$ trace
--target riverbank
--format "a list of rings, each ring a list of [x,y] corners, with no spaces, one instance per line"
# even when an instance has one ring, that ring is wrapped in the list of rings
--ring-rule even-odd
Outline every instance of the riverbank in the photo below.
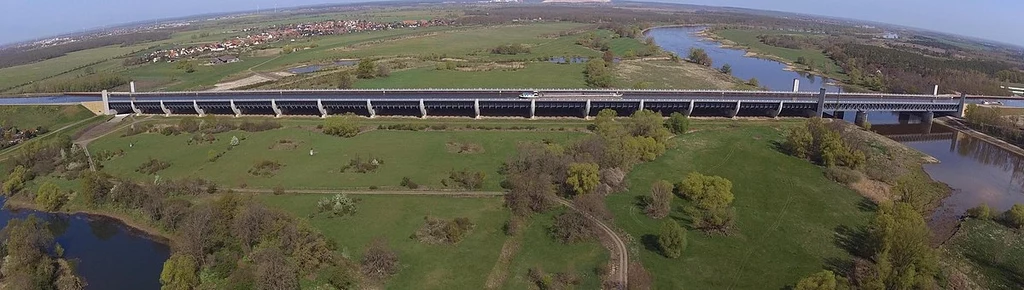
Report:
[[[831,76],[809,69],[804,65],[800,65],[782,57],[765,52],[759,51],[752,47],[743,45],[714,33],[710,28],[706,28],[695,34],[702,39],[719,43],[721,48],[741,50],[745,52],[744,56],[754,58],[778,62],[784,65],[784,70],[793,72],[811,74],[819,77],[832,79],[837,84],[843,84],[835,81],[835,76]]]
[[[158,228],[147,223],[140,221],[128,213],[96,209],[87,209],[74,206],[70,209],[59,211],[48,211],[43,209],[33,202],[17,199],[8,198],[5,202],[4,206],[13,210],[31,210],[46,213],[74,215],[75,214],[83,214],[88,216],[109,219],[119,223],[132,234],[139,236],[167,245],[172,245],[177,241],[177,237],[166,233]]]
[[[1011,152],[1020,156],[1024,156],[1024,148],[1019,147],[997,138],[975,130],[964,124],[961,120],[950,117],[933,118],[933,122],[952,128],[960,132],[982,140],[990,144],[998,147],[1004,150]]]

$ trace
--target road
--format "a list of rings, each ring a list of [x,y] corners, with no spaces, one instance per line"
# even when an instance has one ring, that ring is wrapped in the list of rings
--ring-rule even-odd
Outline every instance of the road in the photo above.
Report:
[[[628,286],[628,267],[629,265],[628,250],[625,243],[617,234],[613,229],[597,218],[584,211],[580,210],[573,205],[570,201],[560,197],[555,197],[555,200],[559,203],[568,207],[573,210],[579,212],[596,224],[605,234],[611,238],[611,242],[614,244],[611,250],[613,260],[617,257],[616,266],[612,271],[615,273],[613,279],[617,282],[621,283],[623,290],[627,284]]]

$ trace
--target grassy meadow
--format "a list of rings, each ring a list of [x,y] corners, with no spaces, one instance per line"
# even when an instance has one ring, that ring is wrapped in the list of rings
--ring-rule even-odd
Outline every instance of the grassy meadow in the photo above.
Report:
[[[850,260],[850,254],[838,245],[837,232],[842,228],[854,229],[866,224],[874,212],[865,199],[851,190],[824,177],[822,168],[776,151],[773,142],[781,141],[789,123],[751,121],[746,123],[728,122],[701,125],[696,132],[671,139],[672,146],[665,155],[652,162],[638,165],[627,178],[630,187],[628,192],[610,196],[607,200],[608,206],[615,215],[615,223],[637,241],[632,246],[638,254],[631,257],[639,259],[653,276],[655,289],[781,289],[793,285],[801,278],[827,267],[831,262]],[[655,241],[661,221],[648,218],[638,204],[641,197],[649,195],[651,183],[661,179],[676,183],[693,171],[724,177],[732,181],[735,196],[736,228],[729,236],[709,235],[693,229],[688,231],[687,247],[679,259],[669,259],[659,254]],[[672,212],[668,218],[688,227],[690,222],[680,208],[687,202],[675,196]]]
[[[757,37],[766,34],[785,34],[808,35],[817,35],[813,34],[790,32],[783,32],[771,30],[737,29],[724,29],[713,32],[714,34],[739,45],[746,48],[751,51],[759,54],[778,57],[790,63],[795,63],[798,58],[803,57],[808,61],[813,61],[818,67],[813,68],[815,71],[824,72],[829,75],[833,76],[842,74],[842,69],[820,50],[810,48],[798,49],[793,49],[773,46],[762,43]],[[827,70],[819,66],[827,65]],[[799,68],[807,66],[796,64]]]
[[[968,265],[962,268],[974,269],[966,274],[975,282],[986,289],[1015,289],[1024,283],[1024,237],[1019,230],[1015,230],[990,220],[967,219],[963,222],[959,231],[943,246],[944,258]]]
[[[79,105],[62,106],[60,105],[51,106],[47,105],[19,105],[17,106],[0,106],[0,127],[9,126],[18,127],[24,129],[40,127],[55,130],[65,125],[92,117],[95,115],[83,106]]]
[[[188,145],[191,134],[171,136],[149,133],[126,137],[115,134],[90,143],[90,151],[95,152],[124,150],[124,155],[102,162],[105,170],[117,175],[143,179],[155,178],[134,171],[150,158],[171,162],[170,167],[155,173],[162,178],[203,177],[227,187],[248,187],[269,189],[278,186],[290,189],[364,189],[370,187],[397,188],[403,177],[408,177],[413,181],[428,188],[442,189],[441,180],[448,177],[450,171],[485,172],[483,190],[500,190],[499,166],[515,151],[517,142],[549,140],[563,142],[580,137],[581,133],[515,131],[448,131],[426,132],[400,131],[369,131],[352,138],[343,138],[330,136],[304,128],[288,127],[257,133],[234,131],[217,134],[217,140],[211,144]],[[382,164],[375,173],[341,172],[342,166],[347,165],[353,158],[378,159]],[[263,160],[279,162],[283,166],[272,177],[255,177],[248,172],[255,164]],[[473,144],[482,148],[476,153],[459,153],[453,147],[458,144]],[[211,151],[225,154],[214,162],[207,160]],[[230,140],[236,135],[240,140],[240,145],[228,150]],[[314,157],[308,154],[311,148],[316,152]]]

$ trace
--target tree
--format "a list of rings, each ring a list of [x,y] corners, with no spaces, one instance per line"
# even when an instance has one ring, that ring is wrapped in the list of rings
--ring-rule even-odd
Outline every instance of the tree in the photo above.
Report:
[[[626,124],[627,129],[632,136],[643,137],[650,137],[660,143],[665,143],[670,135],[671,135],[669,131],[664,125],[664,121],[661,114],[650,110],[640,110],[633,113]]]
[[[365,58],[360,60],[357,67],[356,72],[357,77],[363,79],[373,79],[376,75],[376,67],[374,61],[368,58]]]
[[[725,64],[720,68],[720,72],[721,72],[725,74],[730,75],[732,74],[732,68],[730,64]]]
[[[567,211],[557,215],[551,228],[551,235],[558,241],[565,244],[576,243],[588,240],[596,236],[596,229],[592,221],[578,211]]]
[[[30,180],[30,173],[24,166],[18,165],[8,176],[4,182],[2,188],[2,193],[6,196],[11,196],[21,191],[24,187],[26,181]]]
[[[844,278],[834,274],[832,271],[824,270],[804,278],[799,281],[794,289],[795,290],[843,290],[850,289],[848,281]]]
[[[716,176],[708,176],[695,172],[691,172],[678,186],[679,190],[685,197],[694,202],[697,207],[707,210],[716,209],[723,209],[727,207],[733,202],[734,196],[731,191],[732,187],[731,181],[722,177]]]
[[[578,195],[592,193],[600,183],[599,166],[594,163],[573,163],[568,166],[566,184],[569,185],[573,192]]]
[[[937,252],[929,245],[931,234],[923,217],[910,205],[903,203],[896,203],[895,205],[887,204],[880,206],[878,213],[868,228],[869,249],[876,263],[875,268],[876,275],[871,278],[873,282],[883,285],[888,289],[928,289],[937,288],[927,286],[935,284],[935,276],[938,272]]]
[[[689,127],[690,122],[687,116],[679,112],[673,112],[669,117],[666,125],[673,134],[683,134],[687,132]]]
[[[611,65],[614,61],[614,54],[612,51],[608,50],[603,53],[602,58],[606,65]]]
[[[392,250],[383,238],[376,238],[370,244],[365,251],[362,260],[362,272],[366,277],[380,281],[385,279],[398,272],[399,268],[399,262],[397,254]]]
[[[710,67],[714,63],[710,57],[703,48],[691,48],[690,50],[688,59],[692,62],[702,65]]]
[[[605,62],[601,59],[591,59],[586,63],[586,67],[584,73],[586,85],[593,87],[605,88],[612,87],[613,77]]]
[[[337,88],[340,89],[351,89],[353,86],[354,82],[354,78],[353,78],[351,73],[346,71],[347,72],[343,72],[339,73],[338,79],[338,83]]]
[[[669,213],[671,209],[671,202],[673,185],[669,182],[664,180],[660,180],[651,185],[651,195],[646,203],[645,212],[648,216],[654,219],[660,219],[666,217]]]
[[[165,262],[160,275],[160,281],[162,285],[161,290],[189,290],[199,285],[200,280],[197,274],[198,269],[198,265],[194,258],[190,256],[181,254],[174,254]]]
[[[686,231],[675,221],[670,219],[662,222],[660,233],[658,237],[658,246],[663,255],[670,258],[679,258],[686,246]]]
[[[261,249],[252,255],[257,264],[255,272],[256,283],[256,289],[261,290],[294,289],[299,289],[299,283],[298,272],[293,264],[288,261],[281,249],[274,245],[270,247]]]
[[[67,201],[67,197],[57,185],[51,182],[46,182],[38,189],[35,200],[37,204],[41,205],[45,211],[58,211]]]
[[[1024,204],[1015,204],[1004,214],[1004,218],[1009,225],[1015,228],[1020,228],[1024,227]]]
[[[54,239],[45,222],[30,215],[27,219],[11,219],[0,234],[3,238],[3,258],[3,263],[0,272],[3,277],[4,289],[50,289],[57,270],[56,261],[48,254],[50,247],[54,247]]]

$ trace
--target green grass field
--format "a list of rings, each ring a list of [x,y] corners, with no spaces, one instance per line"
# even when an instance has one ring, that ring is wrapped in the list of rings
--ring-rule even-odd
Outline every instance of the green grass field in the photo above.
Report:
[[[218,134],[214,144],[186,145],[190,135],[166,136],[150,133],[127,137],[114,134],[91,143],[90,152],[125,150],[125,155],[103,162],[104,170],[116,175],[144,179],[154,178],[135,172],[136,168],[151,157],[170,162],[170,167],[157,173],[161,178],[202,177],[215,181],[225,187],[252,187],[268,189],[277,186],[293,189],[328,189],[382,187],[397,188],[403,177],[408,177],[417,183],[430,188],[442,188],[441,181],[452,170],[480,171],[486,173],[483,190],[498,190],[501,178],[498,174],[499,167],[515,150],[517,142],[548,139],[560,142],[579,137],[583,133],[546,132],[458,131],[428,132],[394,131],[370,131],[353,138],[340,138],[293,127],[257,133],[235,131]],[[340,172],[341,168],[355,157],[380,159],[383,163],[375,173]],[[255,177],[247,172],[262,159],[278,162],[284,166],[273,177]],[[447,143],[472,144],[480,145],[484,150],[479,153],[453,153]],[[227,153],[215,162],[207,161],[210,150]],[[243,139],[233,150],[225,151],[233,135]],[[278,145],[279,140],[290,140],[294,145]],[[310,147],[317,152],[315,156],[309,156]],[[128,147],[128,143],[135,143],[133,148]]]
[[[358,211],[355,215],[342,218],[329,218],[315,215],[307,220],[327,236],[337,242],[341,253],[359,260],[366,245],[376,237],[384,237],[398,253],[402,269],[387,283],[387,288],[400,289],[480,289],[493,265],[497,261],[505,236],[502,231],[502,227],[509,214],[502,206],[502,199],[494,197],[470,198],[412,196],[359,196]],[[428,245],[410,238],[423,223],[423,218],[428,215],[443,218],[467,217],[476,227],[457,245]],[[279,196],[265,195],[260,198],[270,205],[284,209],[300,217],[307,217],[315,213],[317,201],[329,195],[285,195]]]
[[[15,126],[23,129],[41,127],[51,130],[55,130],[65,125],[92,117],[95,115],[82,105],[58,106],[27,105],[25,106],[0,106],[0,127],[5,126]]]
[[[576,244],[563,244],[554,240],[550,235],[550,229],[553,223],[553,217],[562,210],[555,210],[548,213],[538,215],[532,218],[531,223],[523,232],[523,239],[518,253],[512,260],[509,273],[503,289],[535,289],[535,285],[531,283],[527,274],[530,268],[541,268],[545,273],[574,272],[581,278],[581,284],[575,289],[600,289],[600,278],[595,273],[596,268],[608,261],[609,257],[608,251],[596,241],[587,242]]]
[[[698,131],[671,139],[673,147],[655,161],[637,166],[627,178],[631,188],[627,193],[611,195],[606,202],[615,215],[616,224],[636,240],[639,255],[630,258],[640,260],[655,278],[655,289],[780,289],[793,285],[802,277],[820,271],[830,259],[849,260],[851,256],[835,243],[836,229],[842,226],[856,228],[865,225],[873,213],[858,208],[865,199],[851,190],[824,177],[822,168],[775,151],[773,143],[782,140],[783,132],[791,123],[753,121],[748,123],[729,122],[698,125]],[[668,259],[659,254],[651,240],[656,239],[661,221],[648,218],[637,204],[640,197],[649,195],[650,184],[661,179],[676,183],[692,171],[721,176],[732,180],[738,229],[729,236],[710,236],[695,230],[689,230],[687,247],[679,259]],[[680,207],[686,202],[676,196],[670,218],[688,226]]]
[[[557,64],[545,62],[536,62],[526,64],[525,68],[514,71],[497,69],[489,71],[464,71],[438,70],[433,67],[427,67],[395,72],[388,78],[382,78],[356,81],[354,85],[357,88],[580,88],[585,87],[583,71],[585,66],[581,64]]]
[[[726,39],[748,48],[753,52],[775,56],[794,64],[799,57],[804,57],[807,61],[812,61],[820,67],[814,67],[814,70],[825,73],[831,76],[839,75],[842,73],[841,68],[837,65],[820,50],[807,48],[801,49],[792,49],[767,45],[759,41],[757,36],[765,34],[784,34],[815,35],[811,34],[796,33],[767,30],[729,29],[724,29],[713,32],[718,36]],[[826,65],[827,69],[821,69],[821,65]]]
[[[463,57],[467,58],[497,60],[511,58],[515,59],[557,56],[600,56],[601,53],[574,43],[579,36],[574,35],[556,38],[543,38],[542,36],[568,30],[580,29],[584,24],[568,23],[545,23],[539,24],[464,28],[456,31],[442,32],[424,37],[415,37],[356,48],[347,54],[353,57],[396,56],[418,56],[428,54],[446,55],[450,57]],[[491,54],[489,50],[503,44],[523,44],[531,48],[530,54],[506,55]]]
[[[81,51],[73,52],[63,56],[34,63],[0,69],[0,89],[7,88],[50,77],[67,72],[75,68],[95,62],[113,58],[140,49],[145,48],[147,44],[139,44],[139,45],[123,47],[119,46],[109,46]]]
[[[968,273],[973,281],[979,283],[986,289],[1020,289],[1024,284],[1024,236],[1018,231],[1010,229],[993,221],[970,219],[963,222],[959,231],[944,246],[945,258],[965,262],[973,268],[976,273]]]

